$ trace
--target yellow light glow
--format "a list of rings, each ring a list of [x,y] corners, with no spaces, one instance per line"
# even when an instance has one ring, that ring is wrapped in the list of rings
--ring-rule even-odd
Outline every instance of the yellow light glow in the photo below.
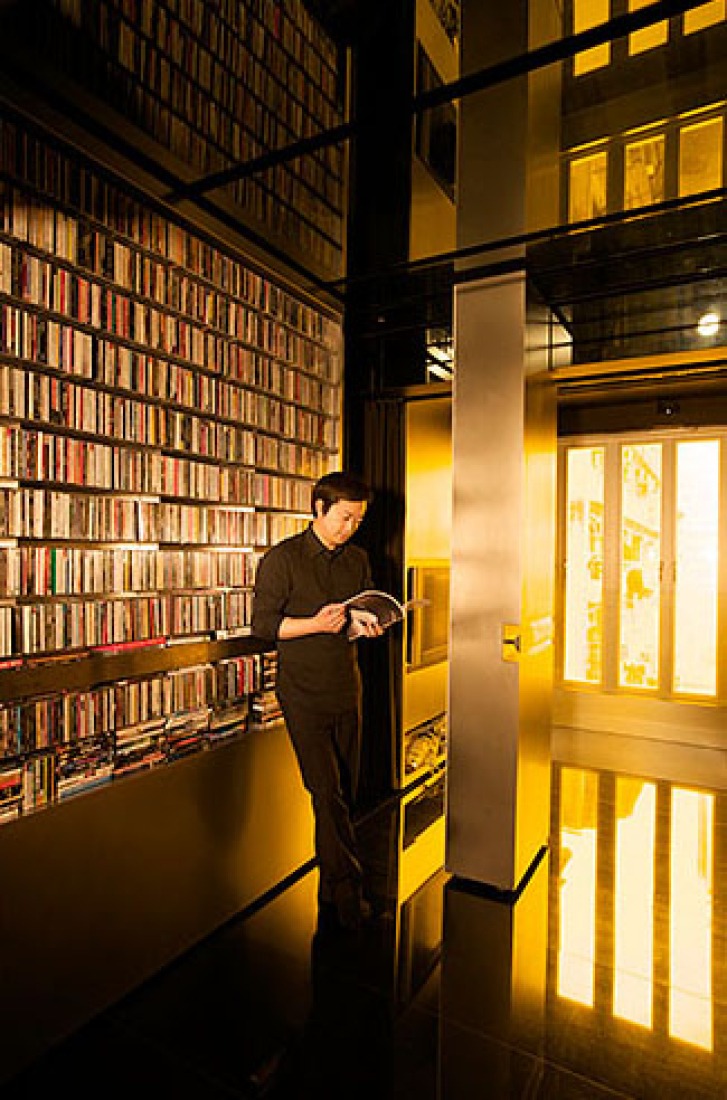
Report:
[[[560,828],[559,931],[557,992],[559,996],[590,1007],[594,1005],[596,902],[596,816],[598,785],[597,774],[579,769],[564,768],[561,773]]]
[[[712,975],[714,795],[675,787],[672,791],[671,810],[672,833],[670,859],[670,947],[669,1035],[709,1051],[713,1050],[713,1016]]]
[[[565,627],[564,678],[569,681],[599,683],[602,675],[603,628],[604,520],[604,448],[570,448],[567,453],[566,554],[564,623]]]
[[[655,784],[628,777],[620,777],[616,784],[616,830],[614,924],[614,975],[613,1008],[614,1015],[648,1028],[652,1028],[653,998],[655,845],[655,815],[656,791]]]
[[[662,451],[661,444],[629,444],[621,447],[621,571],[619,621],[619,686],[640,690],[657,688],[659,675],[661,590],[660,571],[661,549]]]
[[[668,38],[668,21],[664,20],[635,32],[629,35],[629,54],[634,55],[665,44]],[[638,10],[648,5],[653,0],[629,0],[628,11]]]
[[[574,0],[573,7],[573,30],[576,34],[606,22],[610,18],[609,0]],[[609,64],[611,55],[609,42],[578,53],[574,59],[574,76],[582,75]]]
[[[725,19],[725,0],[709,0],[707,2],[690,11],[685,12],[683,16],[683,33],[687,35],[701,31]]]
[[[676,572],[674,608],[674,656],[673,687],[675,692],[715,696],[717,688],[717,616],[718,594],[720,440],[683,441],[677,445]]]

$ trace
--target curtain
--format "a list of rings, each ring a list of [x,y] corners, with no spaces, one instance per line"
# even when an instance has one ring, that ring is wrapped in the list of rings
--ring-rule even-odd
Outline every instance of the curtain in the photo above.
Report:
[[[363,409],[363,449],[362,474],[375,494],[360,534],[361,541],[369,553],[375,586],[403,599],[404,560],[405,406],[401,399],[367,399]],[[363,680],[363,746],[359,803],[362,808],[370,807],[389,795],[398,784],[400,770],[402,677],[404,660],[402,626],[396,624],[378,641],[359,643],[359,657]]]

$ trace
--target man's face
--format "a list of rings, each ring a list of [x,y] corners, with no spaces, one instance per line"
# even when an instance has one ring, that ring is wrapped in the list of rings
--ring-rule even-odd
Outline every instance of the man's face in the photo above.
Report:
[[[346,543],[359,527],[364,517],[367,505],[365,501],[347,501],[341,500],[331,505],[327,512],[323,513],[323,505],[321,501],[316,502],[316,518],[314,522],[314,527],[321,540],[329,549],[333,549]]]

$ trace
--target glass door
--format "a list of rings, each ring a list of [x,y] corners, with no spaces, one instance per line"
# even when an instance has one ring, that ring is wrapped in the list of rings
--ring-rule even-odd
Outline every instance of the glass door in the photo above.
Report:
[[[605,438],[561,443],[560,602],[559,672],[563,686],[666,699],[720,700],[719,647],[720,516],[727,514],[720,502],[727,480],[720,477],[725,450],[721,431],[708,434]]]

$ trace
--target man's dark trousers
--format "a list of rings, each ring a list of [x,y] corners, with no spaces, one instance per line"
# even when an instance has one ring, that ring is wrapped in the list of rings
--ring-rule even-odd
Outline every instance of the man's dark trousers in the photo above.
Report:
[[[361,722],[359,709],[351,709],[334,714],[307,711],[299,706],[287,706],[280,700],[289,733],[299,764],[303,781],[312,798],[315,827],[315,848],[320,870],[319,899],[321,903],[337,902],[347,895],[360,894],[362,874],[351,817],[358,785],[361,746]]]

